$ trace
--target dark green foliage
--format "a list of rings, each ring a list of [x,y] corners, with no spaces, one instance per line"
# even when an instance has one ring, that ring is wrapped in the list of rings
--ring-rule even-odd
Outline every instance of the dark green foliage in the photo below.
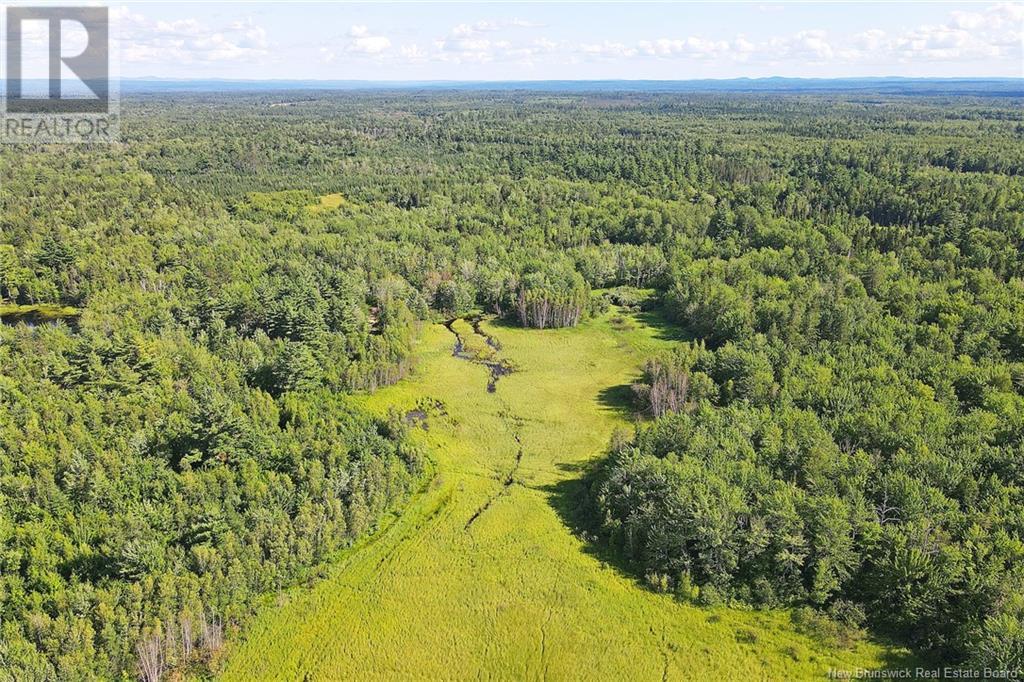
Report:
[[[839,621],[872,626],[949,660],[994,668],[1019,668],[1021,593],[1024,588],[1024,467],[1024,398],[1018,328],[1024,312],[1021,261],[1024,186],[1019,175],[939,171],[911,162],[927,155],[928,138],[916,137],[881,159],[871,160],[872,138],[797,152],[789,175],[803,184],[780,192],[762,183],[737,183],[716,202],[702,241],[670,254],[671,269],[665,289],[666,312],[696,338],[672,356],[651,360],[637,389],[641,408],[660,418],[624,444],[620,439],[593,492],[603,528],[646,575],[664,576],[678,593],[707,602],[725,598],[764,605],[807,605]],[[978,149],[985,144],[963,129],[959,144]],[[1006,138],[1005,154],[1024,154],[1019,141]],[[1016,256],[981,247],[981,243],[1010,245]],[[698,376],[711,387],[693,394]]]

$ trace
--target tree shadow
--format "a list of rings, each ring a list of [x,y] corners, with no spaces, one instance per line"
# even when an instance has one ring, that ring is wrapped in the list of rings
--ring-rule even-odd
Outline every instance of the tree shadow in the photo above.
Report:
[[[633,417],[635,412],[633,401],[634,396],[631,384],[622,384],[604,388],[599,391],[597,400],[599,405],[603,408],[624,417],[629,418]]]
[[[118,577],[115,563],[111,558],[101,554],[97,553],[86,555],[79,555],[61,562],[57,567],[57,571],[67,580],[76,578],[96,583],[104,580],[113,579]]]
[[[914,652],[892,648],[900,645],[890,639],[874,636],[869,633],[868,640],[872,642],[886,647],[885,652],[881,655],[882,663],[877,669],[882,670],[914,669],[923,665],[930,668],[938,667],[938,661]]]
[[[562,522],[583,544],[582,549],[584,553],[597,559],[604,565],[613,569],[622,577],[638,585],[643,586],[635,567],[631,565],[627,558],[600,537],[600,529],[596,521],[599,517],[591,501],[590,491],[596,480],[596,474],[602,464],[601,462],[591,462],[583,464],[558,463],[557,468],[572,475],[558,482],[539,487],[548,497],[548,501]]]
[[[652,307],[633,314],[634,319],[655,331],[655,338],[668,341],[692,341],[697,338],[687,329],[669,320],[663,307]]]
[[[499,317],[489,314],[481,316],[481,320],[496,329],[512,329],[521,330],[525,328],[516,320],[510,316],[505,316]]]

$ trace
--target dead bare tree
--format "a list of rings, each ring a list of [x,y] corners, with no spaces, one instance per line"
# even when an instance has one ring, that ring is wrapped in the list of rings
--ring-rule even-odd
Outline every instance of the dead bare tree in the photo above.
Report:
[[[182,613],[179,618],[179,627],[181,635],[182,658],[186,662],[191,659],[194,649],[195,636],[193,619],[190,613]]]
[[[136,646],[136,652],[138,660],[140,677],[145,682],[159,682],[165,673],[165,662],[162,637],[159,632],[154,631],[140,639]]]
[[[201,630],[201,646],[211,653],[215,653],[221,649],[223,645],[223,627],[218,616],[214,615],[210,616],[204,614]]]

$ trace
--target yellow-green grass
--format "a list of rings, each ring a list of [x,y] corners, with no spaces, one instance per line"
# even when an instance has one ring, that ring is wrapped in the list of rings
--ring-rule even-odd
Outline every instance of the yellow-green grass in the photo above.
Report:
[[[414,431],[433,455],[433,480],[402,513],[373,536],[344,553],[316,586],[291,590],[259,616],[229,653],[222,677],[227,680],[464,679],[596,679],[619,680],[706,679],[823,679],[829,669],[873,668],[906,661],[904,652],[863,640],[850,650],[832,650],[795,630],[787,613],[699,608],[649,590],[627,572],[606,561],[604,551],[573,534],[569,520],[583,464],[602,455],[613,428],[627,423],[621,401],[645,356],[668,343],[664,329],[633,320],[633,325],[611,322],[611,314],[571,330],[527,330],[485,323],[483,329],[502,341],[501,357],[512,360],[518,371],[499,380],[495,393],[486,393],[487,368],[452,356],[453,335],[440,324],[426,329],[418,345],[418,370],[412,378],[362,399],[373,411],[410,410],[429,399],[442,400],[448,415],[430,414],[429,429]]]
[[[316,213],[337,209],[347,202],[341,193],[333,193],[320,196],[318,203],[308,207],[311,213]]]
[[[340,207],[345,202],[343,197],[339,192],[320,196],[320,205],[326,208],[330,208],[332,209]]]
[[[45,304],[23,305],[0,302],[0,317],[15,321],[25,320],[32,322],[51,322],[63,319],[78,317],[81,313],[79,309],[58,304]]]

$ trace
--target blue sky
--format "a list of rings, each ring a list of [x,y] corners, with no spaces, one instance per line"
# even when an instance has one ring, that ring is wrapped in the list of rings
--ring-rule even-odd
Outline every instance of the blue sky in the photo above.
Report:
[[[972,4],[950,3],[394,3],[202,3],[111,5],[120,31],[121,76],[407,80],[436,79],[672,79],[786,76],[803,77],[896,76],[1024,76],[1024,2]]]

